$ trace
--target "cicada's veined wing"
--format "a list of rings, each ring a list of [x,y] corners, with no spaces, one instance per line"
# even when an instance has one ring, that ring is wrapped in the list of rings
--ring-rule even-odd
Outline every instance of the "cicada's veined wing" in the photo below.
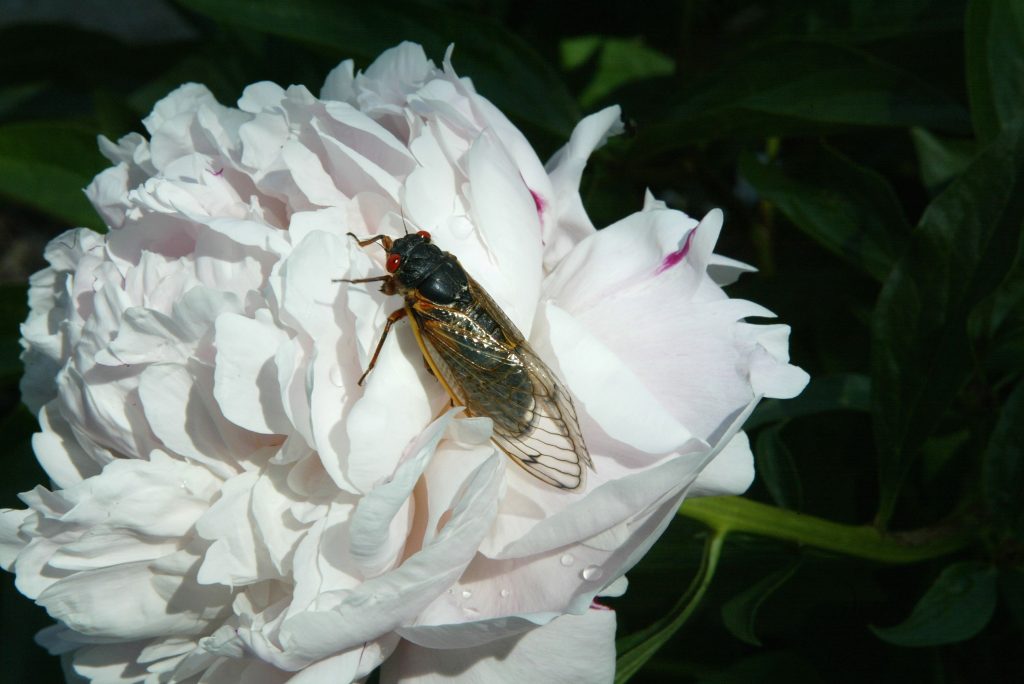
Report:
[[[433,361],[456,396],[454,400],[466,406],[469,414],[490,417],[494,422],[494,442],[511,458],[532,475],[554,487],[570,490],[581,488],[585,480],[585,472],[592,464],[583,440],[571,398],[546,365],[532,350],[512,323],[479,285],[469,279],[474,305],[463,310],[436,305],[412,306],[413,317]]]

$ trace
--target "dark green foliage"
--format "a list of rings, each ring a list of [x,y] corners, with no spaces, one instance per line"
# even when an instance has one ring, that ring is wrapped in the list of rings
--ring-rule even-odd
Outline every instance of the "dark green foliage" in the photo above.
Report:
[[[631,574],[629,593],[609,602],[619,613],[620,681],[651,682],[959,682],[1024,680],[1024,292],[1024,4],[1016,0],[781,0],[578,4],[476,0],[330,1],[180,0],[168,10],[178,20],[172,35],[121,37],[60,22],[0,26],[0,233],[9,244],[0,283],[0,401],[6,465],[0,506],[19,506],[16,494],[44,480],[29,453],[33,419],[18,403],[18,322],[25,318],[25,274],[38,266],[42,243],[71,224],[101,227],[80,189],[107,164],[96,151],[95,134],[117,137],[135,129],[156,100],[184,81],[203,81],[226,104],[233,104],[246,84],[262,80],[305,84],[316,94],[328,70],[347,57],[363,68],[380,51],[404,39],[419,41],[437,63],[454,42],[453,65],[522,129],[544,158],[562,144],[580,116],[612,103],[621,104],[629,131],[595,154],[584,176],[583,200],[599,226],[640,208],[645,189],[692,216],[722,206],[728,218],[717,251],[757,266],[728,292],[764,304],[793,328],[791,354],[813,380],[795,401],[763,401],[748,423],[759,475],[746,498],[768,505],[685,511]],[[0,616],[6,675],[14,681],[57,681],[60,665],[30,641],[46,616],[17,595],[6,575]]]

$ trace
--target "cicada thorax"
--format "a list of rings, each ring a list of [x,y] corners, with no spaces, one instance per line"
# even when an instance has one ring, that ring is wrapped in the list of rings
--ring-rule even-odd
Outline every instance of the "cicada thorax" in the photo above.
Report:
[[[417,233],[396,239],[388,253],[389,264],[396,264],[393,274],[396,281],[397,290],[407,298],[414,297],[423,298],[434,304],[464,306],[470,303],[471,297],[466,273],[454,256],[445,252]]]

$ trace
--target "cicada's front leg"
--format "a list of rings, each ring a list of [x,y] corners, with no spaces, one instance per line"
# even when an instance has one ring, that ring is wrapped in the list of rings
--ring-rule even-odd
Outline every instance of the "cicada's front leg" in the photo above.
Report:
[[[386,251],[390,251],[392,247],[393,241],[389,236],[382,234],[371,236],[367,238],[360,238],[353,233],[350,232],[346,234],[354,239],[355,239],[360,247],[364,247],[375,242],[380,242]]]

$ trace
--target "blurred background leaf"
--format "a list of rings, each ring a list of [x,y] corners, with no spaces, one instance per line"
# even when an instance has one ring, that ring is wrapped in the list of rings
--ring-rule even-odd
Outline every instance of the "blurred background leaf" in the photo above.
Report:
[[[970,100],[974,125],[978,138],[985,143],[992,140],[1004,129],[1019,119],[1024,98],[1024,6],[1015,0],[977,0],[969,4],[966,26],[966,51]]]
[[[876,433],[880,457],[881,496],[879,518],[884,522],[891,518],[902,483],[920,446],[937,426],[972,371],[966,320],[973,309],[999,286],[1015,263],[1024,224],[1024,128],[1017,127],[1006,130],[983,151],[963,174],[927,208],[904,255],[885,283],[875,312],[873,330],[873,398]]]
[[[104,161],[97,151],[95,134],[84,127],[74,127],[68,124],[25,123],[0,126],[0,193],[12,200],[20,202],[77,226],[100,227],[98,219],[82,190],[104,166]]]
[[[816,145],[776,164],[761,164],[754,155],[746,154],[740,159],[740,172],[763,199],[778,208],[791,222],[824,247],[879,281],[886,278],[909,233],[910,229],[893,189],[882,176],[853,162],[828,146]]]
[[[996,602],[996,569],[989,565],[975,562],[964,562],[954,564],[945,569],[916,605],[908,618],[898,625],[886,628],[872,627],[872,631],[882,639],[897,646],[912,647],[933,646],[960,642],[975,636],[984,628],[994,613]]]

